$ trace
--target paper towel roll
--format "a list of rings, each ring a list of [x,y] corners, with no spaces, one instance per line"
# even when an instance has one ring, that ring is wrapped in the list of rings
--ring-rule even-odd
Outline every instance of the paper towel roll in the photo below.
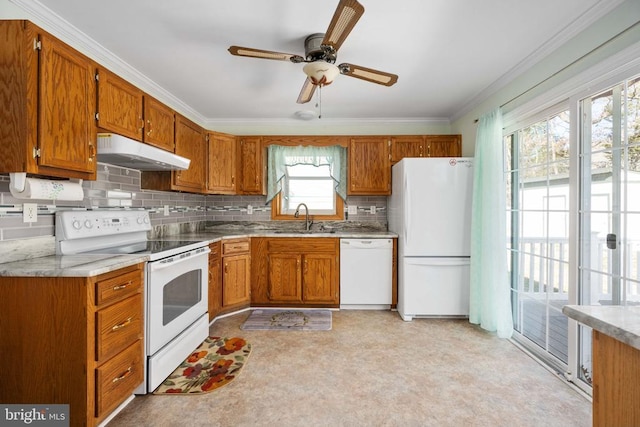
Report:
[[[19,191],[10,184],[10,192],[15,198],[22,199],[41,199],[54,200],[77,201],[83,200],[84,196],[82,185],[80,183],[61,180],[50,180],[34,178],[26,178],[24,189],[23,191]]]

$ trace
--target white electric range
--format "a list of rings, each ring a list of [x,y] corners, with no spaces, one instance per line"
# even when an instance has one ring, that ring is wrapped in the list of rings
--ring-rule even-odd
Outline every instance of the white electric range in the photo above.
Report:
[[[137,395],[152,392],[208,335],[208,255],[210,251],[206,241],[149,240],[146,235],[151,229],[149,212],[140,210],[101,210],[81,211],[58,211],[55,218],[56,253],[60,255],[85,254],[142,254],[150,256],[145,271],[145,356],[147,366],[144,385],[135,391]]]

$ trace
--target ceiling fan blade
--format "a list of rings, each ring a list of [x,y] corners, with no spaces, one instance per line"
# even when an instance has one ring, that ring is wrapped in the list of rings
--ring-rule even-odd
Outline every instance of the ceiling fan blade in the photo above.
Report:
[[[244,47],[235,46],[231,46],[228,50],[232,55],[256,58],[266,59],[287,61],[296,62],[302,62],[303,58],[298,55],[264,50]]]
[[[342,74],[375,83],[387,86],[391,86],[396,83],[398,79],[397,75],[376,70],[356,65],[345,63],[338,66]]]
[[[304,83],[296,103],[303,104],[309,102],[312,98],[316,88],[316,85],[313,84],[310,78],[308,77]]]
[[[337,7],[337,8],[326,32],[322,44],[331,46],[337,51],[343,43],[353,28],[364,12],[364,7],[355,0],[341,0]]]

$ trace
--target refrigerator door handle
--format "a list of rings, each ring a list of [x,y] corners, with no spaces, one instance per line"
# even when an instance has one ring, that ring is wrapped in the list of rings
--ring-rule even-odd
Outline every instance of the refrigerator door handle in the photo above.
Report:
[[[409,184],[406,175],[404,175],[403,183],[404,191],[403,195],[404,195],[406,202],[406,209],[404,209],[404,225],[405,223],[404,230],[404,236],[405,246],[410,247],[409,240],[408,230],[410,229],[410,216],[411,208],[410,203],[411,197],[408,197],[409,193]]]
[[[424,266],[440,266],[444,267],[453,266],[453,267],[460,266],[466,266],[470,265],[470,257],[405,257],[405,259],[409,265]]]

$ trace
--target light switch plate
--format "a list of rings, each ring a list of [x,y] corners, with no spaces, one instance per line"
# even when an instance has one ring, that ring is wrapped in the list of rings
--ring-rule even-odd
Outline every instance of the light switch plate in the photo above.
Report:
[[[369,213],[372,214],[376,214],[376,206],[370,206]]]
[[[348,214],[351,215],[356,215],[357,213],[357,206],[355,205],[349,205],[348,208]]]

